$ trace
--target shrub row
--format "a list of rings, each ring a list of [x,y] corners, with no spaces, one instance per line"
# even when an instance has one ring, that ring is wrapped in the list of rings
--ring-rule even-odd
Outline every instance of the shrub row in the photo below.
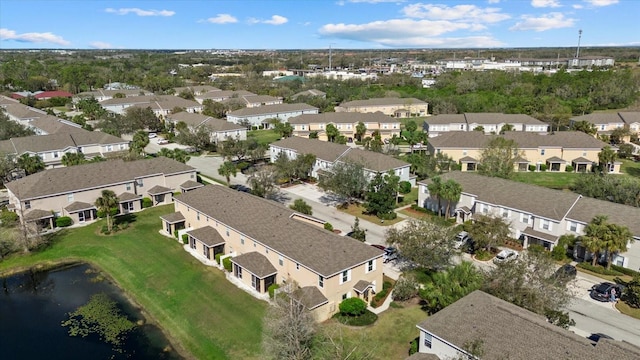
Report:
[[[627,268],[625,268],[621,266],[615,265],[611,265],[611,268],[614,270],[624,274],[632,277],[639,276],[640,274],[640,272]]]
[[[604,267],[599,265],[594,266],[590,264],[587,262],[577,263],[577,267],[602,275],[617,276],[622,276],[623,274],[622,272],[615,270],[608,270]]]

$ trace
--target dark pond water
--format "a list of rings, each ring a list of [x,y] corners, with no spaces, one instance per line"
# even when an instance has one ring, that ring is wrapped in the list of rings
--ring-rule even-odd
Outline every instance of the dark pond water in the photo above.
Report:
[[[127,341],[117,350],[94,335],[90,335],[84,338],[68,336],[68,328],[61,326],[62,322],[68,319],[68,313],[87,303],[92,295],[103,292],[119,304],[120,309],[131,321],[144,319],[139,310],[126,301],[119,289],[107,280],[97,281],[101,278],[99,273],[87,264],[64,267],[54,270],[38,272],[28,272],[0,279],[0,359],[45,359],[49,360],[94,359],[181,359],[176,353],[162,351],[170,344],[157,327],[150,325],[139,326],[127,335]]]

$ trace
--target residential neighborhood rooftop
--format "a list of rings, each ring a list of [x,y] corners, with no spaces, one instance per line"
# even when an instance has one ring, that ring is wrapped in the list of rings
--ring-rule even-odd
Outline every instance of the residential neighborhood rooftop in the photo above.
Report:
[[[102,144],[110,144],[129,143],[127,141],[115,136],[105,133],[82,130],[71,133],[59,133],[46,135],[21,137],[0,141],[0,151],[5,152],[19,154],[30,152],[34,153],[55,150],[60,150],[73,147]]]
[[[318,114],[305,114],[290,118],[289,121],[290,124],[305,124],[320,123],[324,124],[331,123],[344,123],[353,124],[361,122],[366,124],[369,123],[399,123],[400,121],[382,113],[383,112],[365,113],[333,112],[326,112]]]
[[[595,125],[601,124],[620,123],[630,124],[635,123],[640,123],[640,112],[627,112],[605,113],[594,113],[578,116],[572,117],[571,120],[576,121],[586,121]]]
[[[364,100],[357,100],[344,102],[340,104],[340,107],[353,107],[376,106],[387,106],[402,105],[406,106],[422,104],[421,105],[428,104],[420,99],[412,98],[384,97],[386,98],[376,98]]]
[[[275,114],[282,113],[307,110],[317,110],[317,108],[307,104],[303,103],[295,103],[291,104],[281,104],[258,106],[260,107],[245,108],[229,112],[228,115],[237,116],[246,116]]]
[[[601,149],[608,145],[600,140],[582,132],[574,131],[561,131],[550,134],[542,134],[527,132],[515,132],[509,131],[502,135],[486,135],[482,132],[476,131],[470,131],[468,132],[449,132],[429,139],[429,143],[435,148],[450,148],[473,149],[484,148],[493,139],[499,136],[509,140],[514,140],[520,149],[544,147],[555,147],[587,149]]]

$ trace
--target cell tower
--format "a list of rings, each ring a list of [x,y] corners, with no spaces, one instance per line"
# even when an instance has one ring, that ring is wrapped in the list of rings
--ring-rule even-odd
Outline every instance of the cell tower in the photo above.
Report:
[[[580,45],[582,33],[583,32],[581,28],[579,31],[579,36],[577,49],[576,56],[574,57],[579,58],[580,52]]]

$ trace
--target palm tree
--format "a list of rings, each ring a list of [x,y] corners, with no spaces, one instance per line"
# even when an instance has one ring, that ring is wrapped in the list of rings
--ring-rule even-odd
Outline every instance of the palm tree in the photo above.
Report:
[[[445,216],[445,218],[448,218],[450,214],[450,204],[459,202],[462,191],[462,188],[460,184],[455,181],[450,179],[442,184],[442,190],[441,197],[447,201]]]
[[[595,125],[587,121],[584,120],[573,123],[572,128],[572,130],[586,133],[586,134],[594,136],[597,132],[597,129]]]
[[[627,245],[633,241],[633,235],[627,227],[614,224],[607,224],[608,231],[606,240],[603,244],[605,248],[607,259],[607,269],[610,269],[613,260],[613,256],[615,253],[627,251]]]
[[[190,157],[186,151],[177,148],[173,150],[173,154],[172,158],[175,160],[184,164],[190,160]]]
[[[224,176],[226,180],[227,184],[227,186],[230,186],[230,178],[231,176],[236,177],[237,172],[237,168],[233,162],[229,161],[225,161],[219,168],[218,171],[219,175]]]
[[[592,265],[595,266],[598,258],[601,251],[605,250],[605,240],[607,237],[608,228],[607,227],[607,216],[603,215],[596,215],[585,228],[585,235],[581,239],[582,244],[592,255]]]
[[[143,131],[139,131],[134,134],[131,144],[131,151],[136,154],[134,155],[139,155],[143,152],[144,148],[148,145],[150,141],[147,133]]]
[[[437,212],[439,216],[441,213],[441,200],[443,188],[443,185],[440,177],[437,176],[431,179],[431,183],[427,185],[427,188],[432,198],[437,198],[438,203]]]
[[[118,205],[118,199],[116,195],[113,191],[109,190],[102,190],[100,198],[96,199],[95,204],[99,211],[103,212],[106,216],[107,222],[107,226],[109,233],[112,229],[112,226],[110,214],[111,210]]]
[[[27,153],[23,153],[17,160],[17,166],[25,171],[26,175],[29,175],[45,169],[45,165],[42,159],[38,155],[31,156]]]
[[[598,155],[599,165],[602,171],[609,174],[610,167],[614,162],[617,157],[617,152],[609,146],[605,146]]]
[[[61,162],[64,166],[70,166],[82,164],[86,162],[86,161],[85,157],[83,153],[67,153],[62,157]]]

